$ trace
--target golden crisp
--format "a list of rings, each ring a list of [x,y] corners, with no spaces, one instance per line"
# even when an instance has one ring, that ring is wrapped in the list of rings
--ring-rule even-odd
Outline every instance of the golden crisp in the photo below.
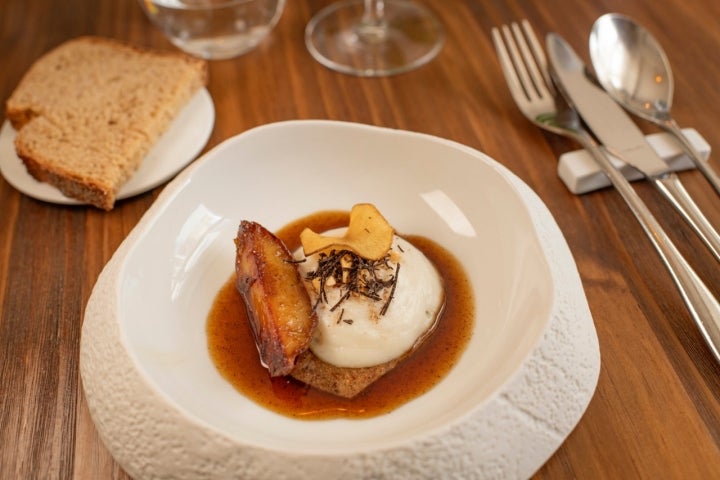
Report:
[[[378,260],[385,256],[390,249],[393,241],[394,230],[373,204],[363,203],[365,204],[357,204],[351,209],[349,226],[343,237],[323,236],[307,228],[302,231],[300,238],[305,256],[311,255],[324,250],[337,249],[335,250],[347,249],[368,260]]]

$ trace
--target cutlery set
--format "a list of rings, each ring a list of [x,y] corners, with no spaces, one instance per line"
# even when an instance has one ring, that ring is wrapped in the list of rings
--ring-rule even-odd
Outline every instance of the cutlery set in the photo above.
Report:
[[[713,254],[720,260],[720,237],[702,213],[684,188],[678,177],[650,146],[642,132],[621,107],[602,89],[592,82],[586,73],[587,69],[580,59],[568,44],[558,34],[550,33],[547,38],[548,53],[556,75],[557,85],[571,101],[572,106],[577,110],[589,128],[610,153],[641,172],[672,204],[704,241]]]
[[[547,58],[528,21],[492,29],[492,36],[500,63],[512,96],[522,113],[540,128],[573,139],[589,152],[636,217],[670,273],[703,337],[716,359],[720,363],[720,303],[687,262],[625,177],[613,164],[611,156],[619,159],[636,169],[661,192],[680,213],[718,260],[720,260],[720,236],[703,214],[685,189],[677,176],[649,145],[644,135],[620,105],[644,118],[652,119],[678,138],[680,144],[714,187],[720,191],[717,175],[699,155],[669,115],[672,79],[664,55],[650,35],[639,27],[631,30],[630,47],[623,47],[621,32],[616,31],[618,25],[635,24],[626,17],[610,13],[596,21],[591,38],[593,64],[618,65],[608,59],[614,54],[623,59],[631,58],[634,45],[642,45],[641,53],[654,52],[649,63],[638,60],[622,74],[609,75],[606,68],[594,68],[601,80],[596,79],[564,39],[552,32],[546,38]],[[654,75],[654,79],[644,83],[646,75]],[[656,86],[643,89],[643,85],[654,82]],[[633,88],[621,88],[625,81]],[[611,29],[608,25],[616,29],[613,37]]]
[[[702,156],[680,129],[670,114],[673,94],[673,77],[669,62],[661,46],[649,32],[628,17],[617,14],[607,14],[600,17],[593,26],[589,41],[589,48],[593,66],[599,82],[611,97],[632,113],[659,126],[677,138],[695,165],[703,174],[716,191],[720,194],[720,177],[702,158]]]

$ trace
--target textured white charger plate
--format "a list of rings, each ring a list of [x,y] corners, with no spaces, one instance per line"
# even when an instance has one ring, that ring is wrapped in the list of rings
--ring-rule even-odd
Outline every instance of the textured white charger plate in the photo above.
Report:
[[[145,158],[136,172],[123,186],[117,195],[118,200],[128,198],[146,192],[168,180],[187,165],[205,146],[213,130],[215,115],[213,101],[208,91],[204,88],[198,91],[173,121],[166,132],[161,136]],[[27,171],[22,161],[15,152],[14,143],[16,132],[7,119],[0,130],[0,172],[11,185],[21,192],[36,199],[57,204],[76,205],[81,203],[77,200],[67,197],[52,185],[35,180]]]
[[[86,308],[81,343],[81,373],[88,404],[100,436],[118,462],[134,477],[294,479],[405,478],[518,478],[530,476],[552,455],[579,421],[595,391],[600,363],[597,337],[575,264],[559,229],[543,203],[522,181],[486,155],[457,143],[422,134],[331,121],[294,121],[261,126],[225,141],[175,177],[116,252],[99,277]],[[373,202],[398,231],[430,237],[461,258],[475,291],[476,325],[467,349],[449,375],[432,390],[386,415],[362,420],[301,421],[281,416],[254,404],[231,387],[213,367],[206,346],[205,321],[214,296],[234,270],[234,235],[241,219],[255,220],[274,230],[302,216],[324,209],[347,209],[359,202]]]

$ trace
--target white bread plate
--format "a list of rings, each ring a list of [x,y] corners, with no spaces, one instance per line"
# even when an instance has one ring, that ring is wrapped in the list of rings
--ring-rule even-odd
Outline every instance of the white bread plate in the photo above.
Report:
[[[213,101],[207,89],[201,88],[188,102],[148,153],[137,170],[118,192],[118,200],[132,197],[148,191],[167,181],[180,171],[203,150],[214,128],[215,112]],[[77,200],[66,196],[52,185],[38,181],[29,174],[20,158],[16,154],[14,143],[16,132],[7,119],[0,130],[0,172],[9,184],[21,192],[33,198],[50,203],[66,205],[78,205],[82,203]]]
[[[597,335],[573,258],[557,224],[540,199],[517,176],[481,152],[454,142],[423,134],[350,123],[308,120],[284,122],[257,127],[225,141],[185,169],[169,184],[103,269],[87,305],[82,331],[80,365],[86,399],[99,434],[116,461],[134,478],[342,479],[353,478],[526,478],[543,465],[580,420],[596,388],[600,365]],[[464,265],[475,292],[476,321],[467,350],[445,379],[428,392],[385,415],[361,420],[298,420],[276,414],[248,400],[220,376],[210,360],[205,332],[206,317],[217,291],[234,273],[234,237],[241,219],[256,220],[273,231],[298,218],[322,210],[348,209],[361,201],[374,203],[397,231],[429,237],[452,252]]]

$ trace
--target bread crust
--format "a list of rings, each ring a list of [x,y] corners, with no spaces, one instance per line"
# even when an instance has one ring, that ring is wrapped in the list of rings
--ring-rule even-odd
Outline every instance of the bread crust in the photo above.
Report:
[[[42,56],[31,66],[6,102],[6,116],[16,130],[15,148],[30,174],[38,180],[52,184],[66,195],[106,210],[112,209],[118,192],[139,166],[150,149],[193,95],[208,82],[207,62],[176,52],[160,52],[102,37],[84,36],[65,42]]]
[[[346,398],[353,398],[394,368],[407,357],[407,354],[379,365],[357,368],[339,367],[325,362],[317,357],[310,349],[297,358],[295,366],[290,375],[296,379],[319,390]]]

